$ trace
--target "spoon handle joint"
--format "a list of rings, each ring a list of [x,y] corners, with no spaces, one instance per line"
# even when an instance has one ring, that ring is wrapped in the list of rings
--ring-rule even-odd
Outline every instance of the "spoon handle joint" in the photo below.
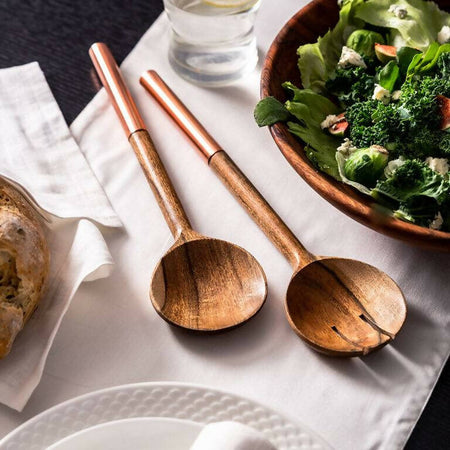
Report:
[[[157,72],[153,70],[149,70],[141,76],[140,81],[142,85],[160,104],[197,147],[204,157],[208,160],[216,153],[221,150],[221,147],[183,103],[179,99],[175,94],[160,77]]]
[[[166,221],[173,235],[176,239],[192,231],[192,228],[188,218],[183,208],[180,200],[160,158],[149,134],[146,130],[138,130],[130,135],[129,141],[143,170]]]
[[[256,188],[228,155],[225,151],[218,152],[209,159],[209,165],[215,172],[225,185],[233,194],[257,224],[271,241],[288,260],[294,269],[298,269],[308,264],[316,259],[300,242],[279,216],[273,209]]]

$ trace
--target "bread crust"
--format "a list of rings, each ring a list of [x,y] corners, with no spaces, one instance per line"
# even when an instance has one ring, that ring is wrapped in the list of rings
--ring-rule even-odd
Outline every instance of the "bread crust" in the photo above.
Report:
[[[0,359],[8,354],[17,335],[22,329],[36,308],[44,293],[48,280],[50,261],[50,255],[41,219],[39,215],[20,192],[0,177]]]

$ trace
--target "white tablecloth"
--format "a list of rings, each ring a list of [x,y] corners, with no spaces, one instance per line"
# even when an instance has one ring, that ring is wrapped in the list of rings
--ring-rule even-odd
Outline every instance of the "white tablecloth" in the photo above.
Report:
[[[154,265],[173,240],[103,90],[86,108],[72,125],[71,130],[124,225],[123,232],[107,232],[105,236],[116,263],[115,272],[110,279],[82,285],[66,315],[49,356],[42,380],[22,415],[0,406],[0,434],[4,434],[31,416],[63,400],[98,388],[131,382],[164,380],[203,383],[253,398],[296,418],[315,430],[337,449],[393,449],[402,447],[415,424],[448,356],[450,347],[450,304],[448,300],[449,277],[448,256],[419,250],[378,234],[349,219],[331,206],[306,185],[282,157],[266,130],[257,129],[251,113],[259,97],[259,70],[233,86],[221,89],[202,89],[181,80],[167,64],[168,23],[163,15],[148,31],[123,64],[123,71],[194,226],[202,233],[235,242],[252,252],[265,268],[269,284],[268,302],[258,316],[243,327],[219,336],[190,335],[170,327],[155,313],[148,298],[149,279]],[[362,359],[333,359],[319,355],[304,345],[291,330],[284,316],[283,299],[291,274],[289,265],[254,224],[195,152],[192,146],[160,108],[138,84],[139,75],[148,68],[156,69],[218,140],[312,252],[358,258],[385,270],[403,288],[409,304],[409,315],[403,330],[393,345]],[[294,0],[278,2],[266,0],[262,5],[257,24],[257,32],[262,56],[282,24],[306,2]]]

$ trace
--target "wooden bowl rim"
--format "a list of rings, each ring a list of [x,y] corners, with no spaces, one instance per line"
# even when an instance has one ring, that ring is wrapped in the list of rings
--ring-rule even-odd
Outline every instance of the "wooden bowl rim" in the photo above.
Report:
[[[273,139],[289,163],[306,182],[321,196],[338,209],[362,224],[386,235],[424,247],[450,252],[450,232],[444,232],[423,227],[386,215],[377,214],[372,205],[378,205],[378,203],[354,189],[351,197],[340,189],[341,182],[316,169],[307,158],[305,154],[303,159],[289,142],[288,136],[291,136],[285,123],[277,123],[269,128]],[[273,64],[282,42],[288,36],[293,25],[300,21],[309,10],[329,0],[313,0],[289,19],[277,35],[271,45],[264,61],[261,78],[260,91],[261,98],[274,95],[270,89],[270,79],[273,72]],[[297,140],[300,150],[304,151],[304,144]],[[330,22],[330,27],[336,25]]]

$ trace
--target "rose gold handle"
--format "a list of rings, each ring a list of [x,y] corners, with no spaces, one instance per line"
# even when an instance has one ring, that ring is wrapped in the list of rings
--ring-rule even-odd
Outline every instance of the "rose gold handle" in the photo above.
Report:
[[[150,185],[160,208],[169,227],[175,238],[181,237],[186,239],[193,235],[191,226],[175,190],[154,145],[119,69],[108,47],[102,43],[96,43],[91,46],[89,53],[98,74],[120,119],[129,141],[134,150],[139,162]]]
[[[232,160],[173,92],[154,70],[146,72],[139,81],[155,98],[198,147],[207,159],[209,164],[226,186],[234,195],[267,236],[290,262],[294,269],[298,269],[316,258],[307,251],[287,226],[250,181],[240,170]]]
[[[217,143],[201,124],[158,75],[156,71],[150,70],[141,75],[140,83],[147,89],[189,137],[208,160],[217,152],[223,149]]]
[[[115,60],[106,44],[102,43],[94,43],[89,50],[89,54],[96,70],[102,82],[110,97],[114,107],[121,121],[123,127],[128,137],[137,130],[145,129],[145,125],[138,111]]]

